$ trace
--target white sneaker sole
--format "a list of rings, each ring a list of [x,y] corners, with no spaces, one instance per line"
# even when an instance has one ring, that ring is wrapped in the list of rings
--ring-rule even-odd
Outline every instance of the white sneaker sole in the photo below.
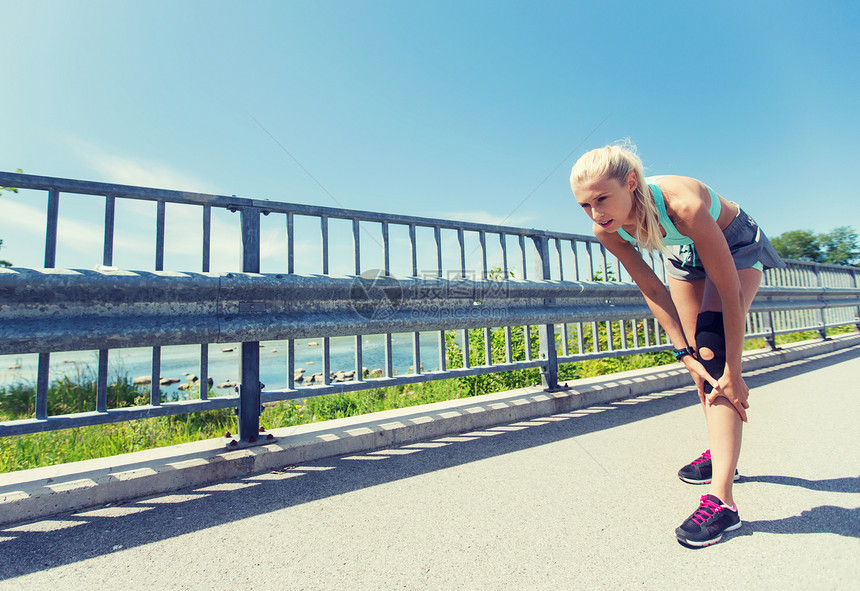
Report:
[[[703,484],[709,484],[713,481],[711,479],[703,480],[697,480],[686,478],[679,476],[679,479],[687,483],[692,484],[698,485]],[[736,482],[740,480],[740,476],[737,470],[732,481]]]
[[[702,542],[696,541],[691,541],[681,537],[677,537],[678,541],[683,544],[692,547],[698,548],[705,547],[716,544],[722,540],[722,534],[726,532],[737,530],[741,527],[743,522],[739,521],[738,523],[727,528],[716,538]]]

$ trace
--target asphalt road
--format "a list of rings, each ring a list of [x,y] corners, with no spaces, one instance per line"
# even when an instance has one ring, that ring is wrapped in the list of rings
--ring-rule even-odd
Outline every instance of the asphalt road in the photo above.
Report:
[[[0,529],[0,589],[553,589],[666,589],[688,587],[708,589],[860,589],[860,412],[860,346],[751,373],[747,381],[753,388],[735,496],[744,525],[715,546],[693,551],[676,543],[673,529],[694,510],[705,488],[678,481],[675,472],[707,447],[704,420],[692,388],[663,391],[622,401],[353,456],[343,456],[160,496],[58,516]]]

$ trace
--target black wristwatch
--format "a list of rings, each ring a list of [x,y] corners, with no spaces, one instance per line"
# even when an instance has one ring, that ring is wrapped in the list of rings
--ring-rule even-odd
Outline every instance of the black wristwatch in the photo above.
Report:
[[[677,361],[681,361],[682,358],[688,355],[692,355],[693,351],[688,347],[678,349],[673,349],[672,352],[675,357]]]

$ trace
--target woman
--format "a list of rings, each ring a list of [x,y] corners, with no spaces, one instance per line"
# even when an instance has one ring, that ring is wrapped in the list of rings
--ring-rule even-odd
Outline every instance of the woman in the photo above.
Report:
[[[761,282],[763,268],[785,266],[757,225],[737,204],[724,199],[699,180],[681,176],[644,177],[642,163],[631,145],[612,145],[587,152],[573,166],[570,183],[577,202],[592,220],[595,237],[620,261],[641,290],[649,306],[673,344],[675,357],[684,364],[694,379],[706,417],[710,449],[678,473],[688,483],[710,483],[710,493],[701,497],[699,508],[675,531],[678,541],[698,548],[719,542],[723,533],[742,526],[732,492],[741,445],[742,425],[747,419],[749,390],[740,373],[744,337],[745,317]],[[633,244],[642,249],[660,250],[666,254],[669,291],[643,259]]]

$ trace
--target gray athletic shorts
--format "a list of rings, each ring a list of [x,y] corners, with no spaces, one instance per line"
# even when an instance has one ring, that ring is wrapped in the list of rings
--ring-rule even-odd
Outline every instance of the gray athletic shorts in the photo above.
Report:
[[[763,232],[749,215],[739,208],[739,213],[723,231],[737,269],[752,268],[758,269],[784,267],[785,265]],[[682,245],[680,246],[667,246],[666,268],[668,276],[684,281],[693,281],[706,279],[706,271],[693,245]]]

